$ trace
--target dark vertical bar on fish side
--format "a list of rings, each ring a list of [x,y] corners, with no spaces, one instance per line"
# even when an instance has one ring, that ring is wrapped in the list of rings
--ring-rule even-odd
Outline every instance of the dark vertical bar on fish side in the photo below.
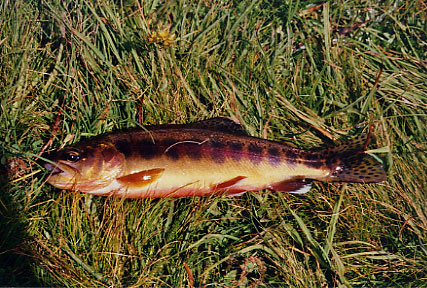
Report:
[[[249,143],[248,148],[247,146],[249,158],[255,165],[259,164],[262,160],[262,155],[263,151],[261,147],[255,142],[251,142],[253,143]]]

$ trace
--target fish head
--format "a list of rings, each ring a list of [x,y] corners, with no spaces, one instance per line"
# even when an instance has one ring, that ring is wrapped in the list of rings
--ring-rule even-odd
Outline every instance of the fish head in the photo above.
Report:
[[[58,188],[63,189],[76,190],[86,192],[108,186],[114,180],[121,175],[124,168],[124,156],[112,144],[104,143],[83,143],[70,146],[46,156],[51,161],[45,163],[44,166],[50,173],[47,180],[48,183]]]

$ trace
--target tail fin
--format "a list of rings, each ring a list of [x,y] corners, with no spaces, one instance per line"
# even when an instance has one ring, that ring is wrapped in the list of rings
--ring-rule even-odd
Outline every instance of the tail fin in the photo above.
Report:
[[[340,159],[340,163],[331,174],[329,177],[329,181],[347,182],[360,183],[377,183],[386,181],[386,173],[382,165],[370,155],[362,153],[354,155],[343,155],[344,157]]]
[[[386,181],[386,173],[383,166],[373,157],[365,153],[366,147],[369,141],[369,135],[363,135],[362,137],[358,137],[347,143],[335,146],[328,151],[336,155],[337,159],[336,164],[328,178],[327,181],[336,182],[370,183],[377,183]]]

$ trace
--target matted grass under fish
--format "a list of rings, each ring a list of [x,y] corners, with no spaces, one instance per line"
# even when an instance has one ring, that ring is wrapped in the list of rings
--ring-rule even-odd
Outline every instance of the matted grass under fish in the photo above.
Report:
[[[65,148],[47,157],[57,165],[46,163],[45,168],[51,171],[47,182],[58,188],[67,189],[98,195],[115,196],[130,198],[149,198],[203,196],[218,194],[230,194],[237,195],[245,192],[266,189],[285,192],[304,193],[310,191],[310,180],[330,182],[375,183],[386,181],[386,173],[382,165],[371,156],[365,153],[367,137],[354,138],[351,142],[320,150],[307,151],[269,140],[248,136],[239,124],[228,118],[219,117],[188,124],[148,126],[146,130],[141,129],[102,135]]]

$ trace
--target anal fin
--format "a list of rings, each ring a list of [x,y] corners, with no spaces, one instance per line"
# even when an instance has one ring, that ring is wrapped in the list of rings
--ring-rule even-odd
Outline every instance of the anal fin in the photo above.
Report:
[[[306,179],[302,178],[293,178],[284,181],[272,184],[269,185],[268,188],[275,191],[282,192],[286,192],[296,194],[303,194],[307,192],[311,189],[311,185]]]
[[[127,175],[117,178],[117,181],[122,184],[127,186],[130,187],[140,188],[150,184],[157,180],[163,173],[165,169],[161,168],[158,168],[154,169],[146,170],[131,174]]]

